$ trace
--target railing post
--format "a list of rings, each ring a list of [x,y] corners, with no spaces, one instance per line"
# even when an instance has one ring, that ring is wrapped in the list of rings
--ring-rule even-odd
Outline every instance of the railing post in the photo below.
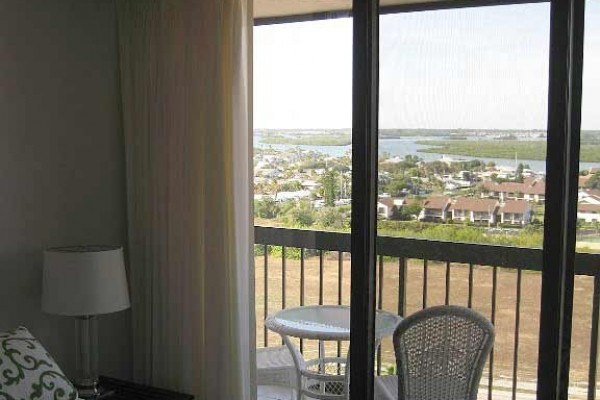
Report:
[[[319,305],[323,305],[324,297],[324,254],[323,250],[320,250],[319,253]]]
[[[424,258],[423,263],[423,278],[422,299],[422,307],[423,309],[427,308],[428,288],[428,260]]]
[[[445,281],[445,305],[449,305],[450,301],[450,289],[451,275],[450,268],[451,270],[451,265],[450,261],[446,261]]]
[[[282,276],[282,309],[286,309],[286,247],[282,245],[282,268],[281,272]]]
[[[398,314],[401,316],[405,316],[406,312],[406,288],[407,266],[407,261],[404,257],[399,258],[398,283]]]
[[[522,276],[522,270],[518,268],[517,275],[517,290],[516,294],[515,317],[515,326],[514,341],[513,364],[513,372],[512,395],[512,400],[516,400],[517,394],[517,388],[519,353],[519,345],[520,323],[521,298]]]
[[[305,300],[305,295],[304,291],[305,287],[305,258],[304,260],[305,249],[301,247],[300,252],[300,306],[304,306]],[[304,347],[304,342],[302,338],[300,338],[300,352],[303,353]]]
[[[379,254],[378,277],[377,281],[378,283],[378,295],[377,308],[382,311],[383,308],[383,292],[384,270],[384,263],[383,256]],[[380,342],[376,350],[377,352],[377,360],[376,364],[377,376],[381,375],[382,359],[381,349],[381,344]]]
[[[491,322],[495,327],[496,317],[497,290],[498,274],[498,270],[497,266],[493,266],[492,287],[491,312]],[[494,348],[492,347],[489,358],[489,368],[488,391],[488,400],[493,400],[493,389],[494,367]]]
[[[593,306],[592,313],[592,322],[590,340],[590,354],[589,363],[588,386],[588,400],[596,400],[596,381],[597,369],[598,347],[598,340],[600,309],[600,275],[596,274],[594,277]]]
[[[264,318],[266,319],[268,315],[268,253],[269,247],[266,243],[264,246]],[[268,347],[268,330],[266,326],[264,326],[264,347]]]

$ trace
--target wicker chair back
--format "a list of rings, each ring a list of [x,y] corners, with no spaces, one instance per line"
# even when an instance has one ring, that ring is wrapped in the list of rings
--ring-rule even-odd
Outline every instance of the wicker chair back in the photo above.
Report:
[[[478,313],[468,308],[456,306],[437,306],[422,310],[404,319],[399,325],[394,334],[394,343],[397,365],[399,399],[405,400],[476,400],[479,383],[484,366],[494,342],[494,327],[488,320]]]

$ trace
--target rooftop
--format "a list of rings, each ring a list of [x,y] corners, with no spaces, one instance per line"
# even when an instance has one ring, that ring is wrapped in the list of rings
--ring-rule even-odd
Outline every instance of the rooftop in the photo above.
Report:
[[[501,207],[500,211],[504,213],[518,213],[522,214],[530,209],[529,203],[524,200],[506,200]]]
[[[433,196],[424,200],[423,204],[423,208],[428,209],[442,209],[449,203],[450,199],[449,197],[445,196]]]
[[[455,203],[452,204],[450,208],[452,210],[465,210],[477,212],[493,212],[499,205],[497,200],[491,199],[481,199],[461,197],[456,199]]]

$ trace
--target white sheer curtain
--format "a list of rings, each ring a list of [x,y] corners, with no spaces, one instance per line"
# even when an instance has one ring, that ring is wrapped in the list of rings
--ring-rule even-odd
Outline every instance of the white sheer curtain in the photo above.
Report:
[[[129,239],[134,345],[134,377],[138,381],[193,393],[198,400],[212,399],[242,400],[255,398],[254,379],[254,350],[255,339],[251,196],[252,147],[251,130],[251,53],[252,13],[250,0],[117,0],[119,29],[128,196]]]

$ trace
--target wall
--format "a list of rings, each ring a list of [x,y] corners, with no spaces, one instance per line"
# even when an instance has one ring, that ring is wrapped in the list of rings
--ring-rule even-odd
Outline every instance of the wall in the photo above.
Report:
[[[86,243],[125,243],[125,195],[115,10],[113,0],[0,0],[0,331],[22,324],[30,328],[68,374],[72,373],[74,364],[74,322],[71,318],[45,315],[40,310],[42,251],[47,246]],[[131,340],[129,311],[100,317],[100,372],[127,379],[131,374]]]

